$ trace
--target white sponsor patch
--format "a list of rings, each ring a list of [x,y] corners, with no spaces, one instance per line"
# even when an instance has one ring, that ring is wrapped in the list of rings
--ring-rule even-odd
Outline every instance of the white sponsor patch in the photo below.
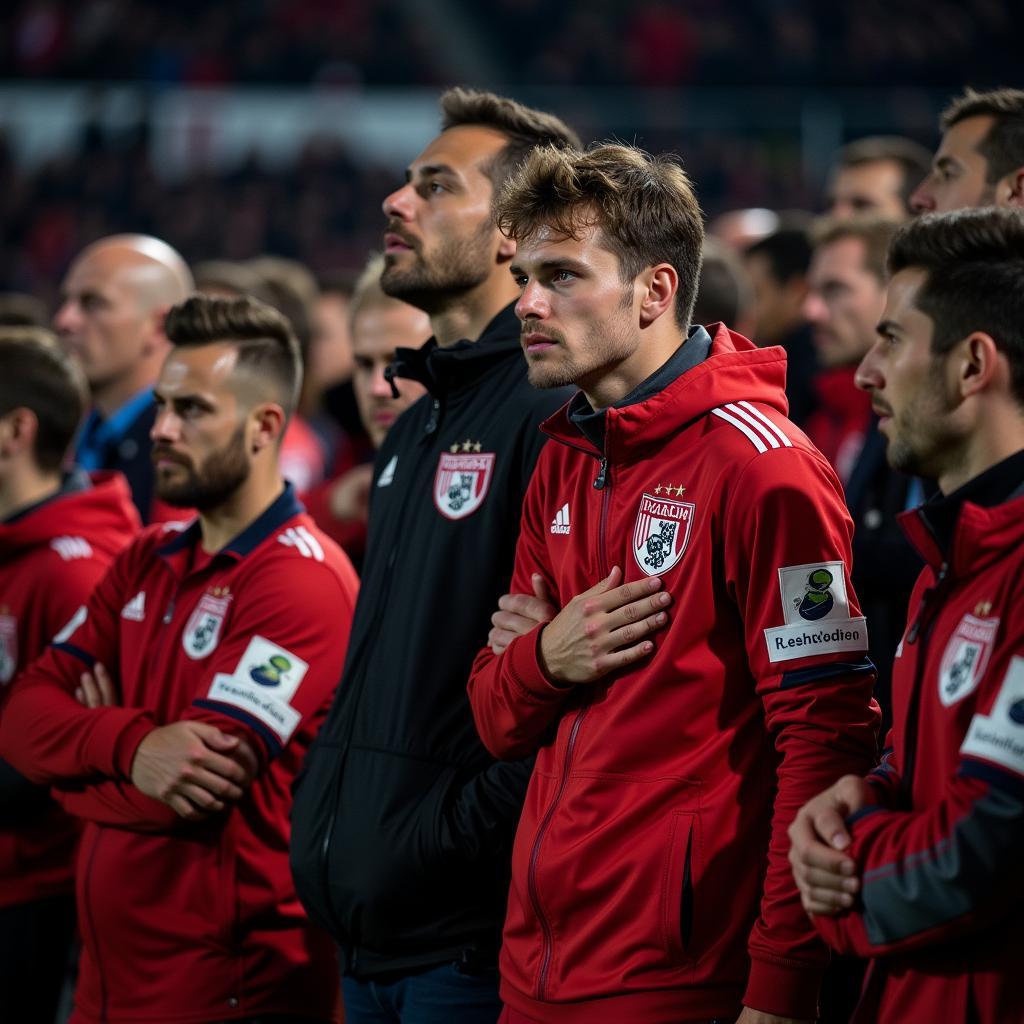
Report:
[[[947,707],[962,700],[977,688],[987,666],[1000,620],[996,619],[982,619],[970,614],[965,614],[947,644],[941,660],[938,681],[939,696],[943,705]]]
[[[975,714],[959,752],[963,755],[972,756],[1001,766],[1024,777],[1024,658],[1013,657],[990,715]]]
[[[17,622],[13,615],[7,614],[0,614],[0,685],[8,684],[14,675],[18,664]]]
[[[240,708],[266,725],[285,743],[289,739],[301,720],[301,714],[291,706],[290,701],[308,670],[308,664],[287,650],[259,635],[254,635],[232,674],[219,673],[215,675],[208,694],[209,699]]]
[[[784,625],[764,630],[770,663],[774,663],[823,654],[868,650],[867,629],[864,617],[851,618],[845,579],[844,564],[840,561],[780,567],[778,573]]]
[[[470,515],[478,509],[486,497],[493,474],[496,457],[494,453],[466,454],[441,453],[435,477],[433,494],[435,506],[442,515],[449,519],[460,519]]]
[[[221,630],[231,599],[231,595],[220,593],[219,588],[217,593],[204,593],[195,607],[182,633],[182,643],[185,653],[194,660],[203,659],[213,652],[218,644]]]
[[[85,605],[81,605],[68,622],[53,638],[53,643],[58,644],[65,643],[87,619],[87,609]]]

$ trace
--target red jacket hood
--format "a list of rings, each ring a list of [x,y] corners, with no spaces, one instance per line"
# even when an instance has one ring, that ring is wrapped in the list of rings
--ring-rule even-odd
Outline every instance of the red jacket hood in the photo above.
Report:
[[[781,346],[759,348],[746,338],[719,323],[706,328],[713,338],[708,358],[683,374],[658,393],[643,401],[621,408],[609,407],[606,417],[606,453],[612,460],[635,447],[661,443],[685,425],[726,403],[743,400],[765,404],[777,409],[784,415],[789,411],[785,394],[786,352]],[[567,404],[541,425],[544,432],[563,443],[592,450],[592,446],[569,419]]]
[[[99,472],[90,475],[92,485],[89,489],[60,495],[12,523],[0,524],[0,561],[22,553],[26,548],[48,544],[56,538],[69,535],[86,539],[94,548],[113,556],[140,530],[139,516],[133,504],[126,480],[119,472]]]

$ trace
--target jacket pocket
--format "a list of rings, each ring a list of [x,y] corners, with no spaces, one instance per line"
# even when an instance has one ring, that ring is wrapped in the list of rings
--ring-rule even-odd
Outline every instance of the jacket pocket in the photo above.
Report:
[[[689,957],[694,920],[694,897],[693,868],[696,824],[694,815],[689,812],[677,811],[672,814],[661,898],[661,916],[663,943],[671,960],[685,959]]]

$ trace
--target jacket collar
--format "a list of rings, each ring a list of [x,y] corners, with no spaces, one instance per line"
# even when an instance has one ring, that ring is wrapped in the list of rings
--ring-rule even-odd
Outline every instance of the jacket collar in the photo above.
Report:
[[[718,323],[706,328],[711,337],[710,351],[706,359],[677,376],[654,393],[632,404],[608,408],[605,419],[605,453],[600,453],[569,418],[569,403],[542,424],[544,433],[565,444],[599,455],[604,454],[612,461],[624,460],[634,455],[642,457],[646,448],[661,444],[684,428],[723,404],[736,401],[758,402],[772,407],[785,414],[789,406],[784,393],[786,371],[786,352],[779,346],[759,348],[746,338]]]
[[[992,466],[946,496],[939,496],[920,507],[901,514],[899,521],[910,541],[926,561],[936,568],[948,561],[954,575],[961,576],[984,567],[1024,540],[1024,449]]]
[[[268,537],[290,519],[304,511],[304,507],[298,499],[291,483],[286,483],[282,492],[253,522],[214,555],[214,559],[225,557],[238,562],[248,555]],[[202,535],[200,520],[197,516],[187,527],[157,548],[157,553],[177,569],[181,567],[183,557],[199,544]]]
[[[397,348],[394,360],[385,373],[388,379],[399,377],[416,380],[422,384],[436,397],[442,397],[471,385],[494,365],[503,361],[514,353],[521,355],[519,322],[514,313],[514,303],[501,310],[490,322],[476,341],[462,340],[451,346],[441,348],[433,337],[418,349]]]

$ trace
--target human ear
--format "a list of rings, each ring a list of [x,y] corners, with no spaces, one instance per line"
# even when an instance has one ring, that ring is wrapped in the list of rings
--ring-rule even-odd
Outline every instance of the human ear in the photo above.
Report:
[[[650,326],[660,317],[671,310],[678,292],[679,278],[677,271],[670,264],[661,263],[645,271],[641,278],[642,291],[640,305],[640,327]]]

